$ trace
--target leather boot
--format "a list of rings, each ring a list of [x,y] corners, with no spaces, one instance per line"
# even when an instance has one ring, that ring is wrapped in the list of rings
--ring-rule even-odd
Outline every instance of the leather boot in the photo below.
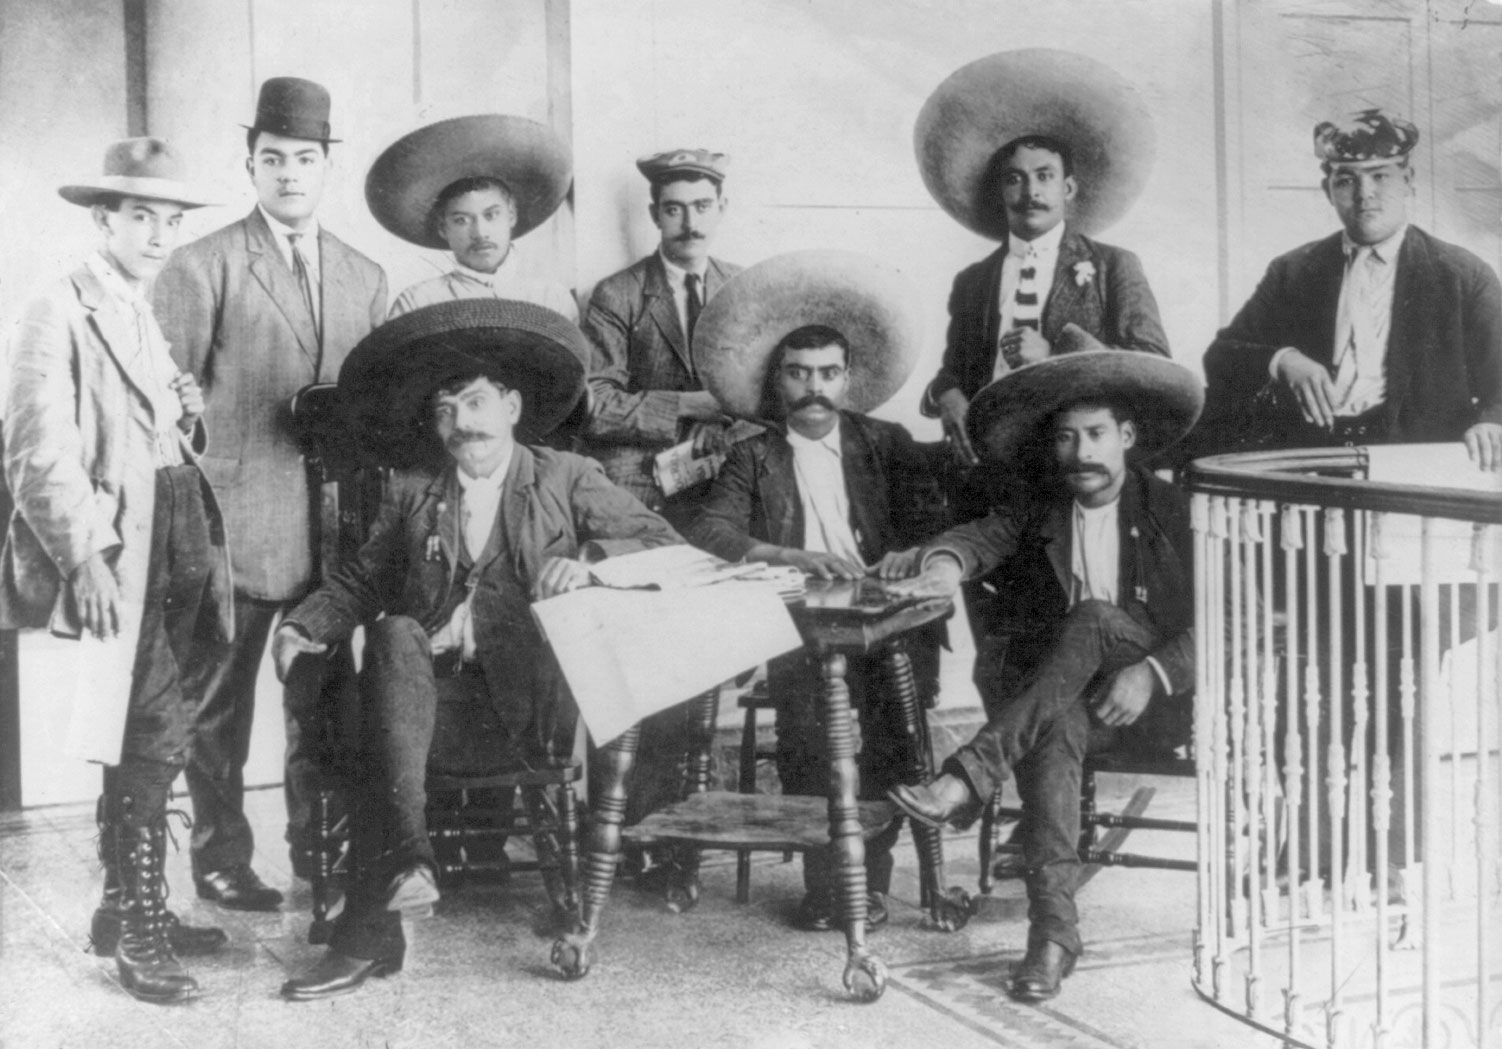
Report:
[[[104,888],[100,903],[92,916],[89,947],[97,956],[108,957],[114,954],[124,919],[121,884],[117,860],[118,814],[111,813],[107,795],[101,795],[96,806],[96,821],[98,828],[98,854],[104,873]],[[169,909],[165,914],[169,939],[175,952],[183,956],[206,955],[216,951],[228,942],[227,933],[216,927],[198,927],[185,924]]]
[[[125,795],[121,800],[121,819],[116,832],[117,871],[119,876],[123,919],[114,955],[122,988],[140,1000],[161,1003],[181,1001],[196,996],[201,988],[183,968],[172,948],[167,929],[164,880],[165,816],[160,814],[143,825],[132,819],[133,800]]]

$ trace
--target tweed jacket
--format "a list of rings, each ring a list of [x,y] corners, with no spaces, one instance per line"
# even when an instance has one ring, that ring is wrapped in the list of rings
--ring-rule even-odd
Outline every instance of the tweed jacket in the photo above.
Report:
[[[105,553],[116,573],[124,606],[139,611],[146,595],[155,497],[155,419],[144,378],[134,360],[133,318],[121,310],[93,273],[84,267],[50,285],[26,306],[8,344],[3,410],[6,485],[15,503],[0,556],[0,627],[50,629],[61,636],[78,637],[83,630],[65,584],[74,569],[96,553]],[[225,556],[210,571],[212,635],[227,641],[233,617],[229,560]],[[194,435],[179,437],[186,461],[195,462],[207,439],[201,422]],[[96,698],[101,710],[124,697],[106,695],[110,689],[130,690],[128,674],[123,681],[99,683]],[[222,542],[224,527],[211,491],[204,492],[212,527]]]
[[[959,559],[966,579],[974,579],[1000,567],[996,586],[1010,597],[1012,618],[1023,630],[1015,645],[1025,664],[1040,655],[1068,610],[1072,576],[1072,495],[1061,487],[1052,490],[1020,489],[987,516],[956,527],[927,544],[922,556],[942,551]],[[1192,551],[1187,494],[1140,467],[1129,467],[1118,513],[1120,534],[1119,603],[1135,618],[1152,628],[1163,642],[1153,654],[1163,668],[1175,696],[1191,690],[1194,683],[1194,612]]]
[[[381,268],[320,227],[319,242],[324,337],[321,346],[300,289],[259,208],[250,215],[176,251],[155,284],[156,309],[178,365],[198,377],[206,400],[205,418],[215,436],[215,450],[201,462],[225,509],[238,590],[249,597],[277,601],[294,600],[307,591],[313,571],[309,494],[304,463],[291,427],[290,400],[299,389],[313,382],[332,382],[353,345],[385,319],[387,287]]]
[[[1051,288],[1041,318],[1041,334],[1052,344],[1067,323],[1074,323],[1108,346],[1170,355],[1155,299],[1137,257],[1130,251],[1096,241],[1067,229],[1061,240]],[[956,387],[969,399],[993,379],[1000,330],[1000,279],[1007,248],[1005,244],[993,254],[959,272],[953,283],[949,303],[950,317],[942,365],[925,392],[920,407],[925,415],[937,417],[937,397]],[[1077,267],[1086,262],[1094,272],[1082,285]]]
[[[462,575],[465,560],[460,528],[460,492],[455,468],[398,472],[387,486],[376,521],[357,556],[341,566],[286,617],[316,641],[335,641],[348,636],[357,625],[383,612],[414,617],[430,635],[444,625],[474,585],[473,621],[479,660],[502,718],[522,719],[527,711],[556,705],[566,686],[529,612],[531,590],[549,557],[594,558],[683,542],[667,523],[607,481],[597,463],[569,452],[517,445],[504,483],[497,521],[489,546],[474,562],[467,585]],[[518,720],[510,728],[518,732],[526,723]]]
[[[1385,360],[1386,398],[1382,407],[1387,440],[1397,442],[1457,441],[1476,422],[1502,423],[1502,286],[1493,270],[1475,255],[1410,225],[1399,247],[1390,330]],[[1269,363],[1280,347],[1293,346],[1334,373],[1337,310],[1346,261],[1339,232],[1274,259],[1248,302],[1219,334],[1204,355],[1208,400],[1197,447],[1234,446],[1247,436],[1248,427],[1269,431],[1259,443],[1277,443],[1278,432],[1297,430],[1305,438],[1309,431],[1290,397],[1271,401],[1257,394],[1270,384]]]
[[[582,326],[593,350],[588,372],[592,408],[584,450],[603,464],[608,478],[635,491],[652,488],[651,457],[678,440],[681,393],[703,390],[678,314],[660,253],[655,252],[597,284],[586,309]],[[705,274],[704,295],[707,303],[741,267],[711,257]]]

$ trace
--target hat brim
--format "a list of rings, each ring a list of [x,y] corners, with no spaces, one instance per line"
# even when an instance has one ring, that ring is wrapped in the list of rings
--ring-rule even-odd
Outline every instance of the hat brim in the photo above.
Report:
[[[529,303],[500,299],[470,299],[436,304],[403,314],[369,333],[352,351],[340,370],[338,384],[365,447],[376,462],[396,467],[441,463],[445,455],[433,429],[429,404],[433,394],[442,384],[479,371],[520,394],[523,409],[516,429],[519,441],[535,440],[557,428],[584,395],[588,346],[576,325],[554,311]]]
[[[216,203],[205,199],[190,191],[186,185],[175,180],[143,177],[105,175],[91,182],[70,184],[59,187],[58,193],[65,201],[80,206],[90,206],[112,198],[133,197],[177,204],[186,209],[194,209]]]
[[[1144,459],[1164,450],[1188,435],[1204,405],[1204,386],[1190,370],[1165,357],[1138,351],[1101,349],[1062,354],[1020,367],[985,386],[970,403],[965,424],[972,443],[984,459],[997,463],[1024,465],[1026,456],[1038,450],[1048,419],[1068,404],[1096,399],[1122,403],[1131,409],[1137,434],[1135,450]]]
[[[569,147],[546,125],[522,117],[490,114],[453,118],[419,128],[393,143],[376,159],[367,176],[365,190],[368,207],[382,226],[397,236],[416,245],[445,251],[449,244],[433,227],[430,214],[441,190],[465,177],[490,176],[504,183],[511,192],[517,215],[512,237],[521,237],[547,220],[564,200],[573,177]]]
[[[868,412],[891,398],[911,374],[921,347],[921,309],[915,288],[894,266],[862,255],[845,251],[819,250],[788,253],[767,259],[737,274],[707,303],[697,323],[693,343],[693,360],[703,383],[728,413],[744,418],[766,419],[774,412],[766,402],[768,370],[774,348],[787,333],[807,325],[825,325],[841,332],[851,346],[847,407],[858,412]]]
[[[963,66],[939,85],[920,110],[913,135],[917,160],[926,187],[943,209],[973,232],[998,241],[1007,238],[1007,221],[998,180],[991,168],[1000,147],[1024,135],[1047,135],[1066,143],[1072,150],[1077,191],[1067,218],[1082,233],[1093,234],[1117,222],[1142,192],[1156,154],[1156,134],[1150,112],[1134,87],[1114,70],[1082,54],[1052,49],[1024,49],[993,54]]]

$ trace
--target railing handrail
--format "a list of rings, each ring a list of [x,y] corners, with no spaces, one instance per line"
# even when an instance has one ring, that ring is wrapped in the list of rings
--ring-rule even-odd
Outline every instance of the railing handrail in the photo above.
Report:
[[[1187,469],[1185,481],[1191,491],[1214,495],[1228,495],[1302,504],[1408,514],[1489,524],[1502,524],[1502,495],[1482,491],[1378,482],[1355,476],[1331,476],[1317,471],[1338,471],[1355,475],[1367,469],[1367,456],[1361,447],[1326,449],[1301,449],[1216,455],[1195,460]]]

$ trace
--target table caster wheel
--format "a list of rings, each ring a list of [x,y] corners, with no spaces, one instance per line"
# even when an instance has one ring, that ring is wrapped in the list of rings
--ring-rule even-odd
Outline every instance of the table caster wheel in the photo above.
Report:
[[[887,967],[880,959],[868,953],[861,953],[850,957],[844,972],[843,981],[846,990],[855,1000],[868,1003],[878,1000],[884,992],[888,976]]]
[[[936,931],[949,933],[958,931],[966,926],[974,910],[971,898],[961,887],[951,887],[939,900],[934,914],[926,917],[923,923],[924,927]]]
[[[594,961],[594,952],[591,940],[579,934],[569,933],[557,939],[552,946],[551,961],[554,967],[565,979],[576,980],[587,975]]]

